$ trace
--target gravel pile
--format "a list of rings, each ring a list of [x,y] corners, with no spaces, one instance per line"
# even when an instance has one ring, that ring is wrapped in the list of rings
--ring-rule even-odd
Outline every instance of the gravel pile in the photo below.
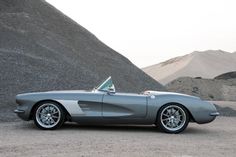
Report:
[[[226,79],[224,80],[231,79],[236,79],[236,71],[232,71],[234,72],[230,72],[222,74],[214,78],[217,79]]]
[[[196,96],[200,97],[205,100],[213,100],[232,101],[236,101],[236,79],[225,79],[227,80],[219,79],[207,79],[197,78],[185,77],[181,77],[171,82],[166,85],[167,90],[175,92],[178,92]]]
[[[43,0],[1,0],[0,3],[0,104],[1,108],[0,111],[4,112],[9,109],[13,109],[15,105],[14,98],[17,93],[52,90],[81,89],[91,89],[108,76],[112,76],[115,84],[118,91],[131,92],[140,92],[147,89],[156,90],[164,90],[163,86],[147,75],[141,70],[134,65],[125,57],[108,47],[87,30],[60,12]]]

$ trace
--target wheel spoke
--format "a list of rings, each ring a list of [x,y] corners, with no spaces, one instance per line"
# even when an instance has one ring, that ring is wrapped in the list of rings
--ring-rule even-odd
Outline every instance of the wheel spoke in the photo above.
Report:
[[[180,122],[182,121],[179,119],[175,119],[175,122],[178,122],[176,123],[178,126],[179,121]]]
[[[58,113],[58,111],[54,111],[56,112],[50,113],[53,115]]]
[[[179,110],[177,108],[173,114],[173,115],[177,115],[176,114]]]
[[[169,118],[164,118],[166,119],[161,119],[164,121],[169,120]]]
[[[45,123],[46,125],[50,125],[50,119],[47,119]]]
[[[180,119],[182,116],[183,115],[178,115],[177,114],[176,119]]]
[[[38,114],[42,115],[46,115],[46,113],[41,112]]]
[[[180,115],[179,111],[178,109],[174,115],[176,116]]]
[[[60,117],[52,115],[53,116],[51,117],[56,119]]]
[[[175,122],[177,121],[173,121],[174,127],[174,128],[178,127],[178,123]]]
[[[49,111],[52,112],[53,107],[49,106]]]
[[[44,109],[48,112],[49,110],[48,109],[48,105],[47,107],[46,105]]]
[[[165,124],[168,126],[170,126],[170,121],[169,121]]]
[[[173,108],[171,108],[171,114],[173,115],[175,111],[175,109]]]
[[[169,117],[171,115],[166,114],[163,114],[163,116]]]
[[[41,110],[43,111],[41,112],[46,114],[46,112],[47,112],[45,108],[44,108]]]
[[[46,118],[43,118],[41,119],[44,124],[46,122]]]
[[[168,115],[171,115],[171,109],[168,109],[167,111]]]
[[[55,108],[53,108],[51,112],[52,113],[56,112]]]
[[[175,126],[173,121],[171,124],[171,128],[174,128]]]
[[[55,120],[52,118],[50,119],[53,124],[55,123]]]

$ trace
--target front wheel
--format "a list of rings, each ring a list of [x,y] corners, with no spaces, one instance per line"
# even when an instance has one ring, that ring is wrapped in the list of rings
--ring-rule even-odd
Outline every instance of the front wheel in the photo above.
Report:
[[[189,114],[188,112],[182,105],[178,104],[167,104],[160,108],[157,118],[157,124],[161,130],[167,133],[179,133],[185,130],[188,125],[189,121]]]
[[[34,122],[37,127],[41,129],[47,130],[51,130],[59,128],[64,122],[65,120],[65,114],[62,108],[58,103],[49,101],[45,101],[38,104],[35,109],[33,115]]]

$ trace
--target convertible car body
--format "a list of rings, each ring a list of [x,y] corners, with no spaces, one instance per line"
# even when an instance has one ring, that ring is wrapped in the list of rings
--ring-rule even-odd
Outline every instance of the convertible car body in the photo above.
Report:
[[[19,94],[16,96],[17,108],[14,112],[23,120],[33,120],[38,127],[42,129],[54,129],[58,128],[66,121],[78,122],[80,124],[136,124],[149,125],[156,124],[163,131],[169,133],[178,133],[184,130],[188,126],[189,121],[201,124],[213,121],[219,114],[214,105],[208,102],[204,101],[197,97],[176,93],[153,91],[145,91],[139,94],[125,93],[117,93],[110,77],[91,91],[83,91],[79,90],[71,91],[55,91],[31,93]]]

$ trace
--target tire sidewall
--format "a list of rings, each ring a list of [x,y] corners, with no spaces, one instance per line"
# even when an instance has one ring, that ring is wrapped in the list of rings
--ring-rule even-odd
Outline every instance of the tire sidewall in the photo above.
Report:
[[[43,130],[53,130],[58,128],[62,126],[65,120],[65,114],[63,109],[58,103],[51,101],[45,101],[41,102],[38,104],[37,105],[34,109],[33,114],[33,118],[35,125],[39,128]],[[61,114],[59,122],[54,126],[50,128],[46,128],[40,125],[37,120],[36,117],[36,113],[38,108],[43,105],[47,103],[52,104],[56,106],[57,106],[61,113],[60,116]]]
[[[189,123],[190,118],[189,113],[185,107],[183,105],[175,103],[169,103],[165,105],[160,108],[157,115],[157,125],[160,129],[162,131],[168,133],[176,134],[181,132],[185,130],[187,127]],[[162,122],[161,121],[161,112],[167,107],[172,105],[174,105],[180,107],[184,112],[186,116],[186,119],[184,125],[179,129],[174,131],[170,130],[169,130],[163,126]]]

